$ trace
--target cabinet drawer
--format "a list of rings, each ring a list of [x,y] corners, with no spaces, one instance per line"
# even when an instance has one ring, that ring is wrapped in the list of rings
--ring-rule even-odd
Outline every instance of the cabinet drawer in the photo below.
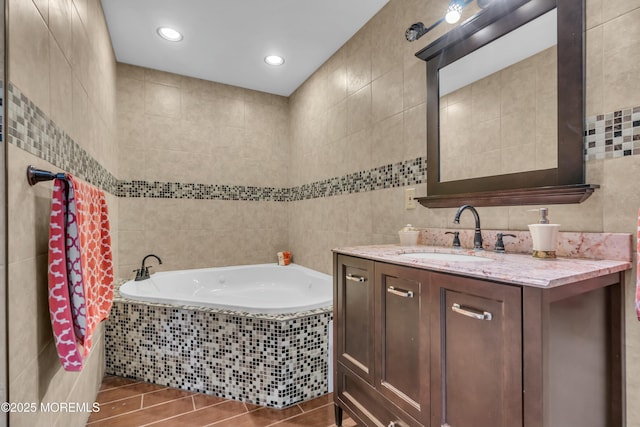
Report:
[[[362,380],[350,370],[339,364],[337,370],[337,400],[359,423],[368,427],[424,427],[424,426],[402,411],[392,405],[379,393],[371,386]]]

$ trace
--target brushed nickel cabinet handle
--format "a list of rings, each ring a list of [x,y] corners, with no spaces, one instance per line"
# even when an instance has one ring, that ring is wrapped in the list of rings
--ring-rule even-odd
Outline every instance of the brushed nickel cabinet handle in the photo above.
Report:
[[[365,281],[367,280],[365,277],[361,276],[356,276],[351,274],[347,274],[346,277],[347,280],[356,282],[361,283],[367,282]]]
[[[479,320],[492,320],[492,314],[489,312],[481,312],[461,306],[460,304],[454,303],[450,309],[455,312],[463,315],[469,317]]]
[[[409,291],[401,289],[397,289],[392,286],[387,287],[387,292],[401,297],[408,298],[413,298],[415,294],[411,291]]]

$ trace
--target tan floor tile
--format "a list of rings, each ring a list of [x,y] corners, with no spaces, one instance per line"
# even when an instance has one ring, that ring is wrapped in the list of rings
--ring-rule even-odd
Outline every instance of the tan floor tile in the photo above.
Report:
[[[326,427],[334,421],[334,410],[333,403],[313,410],[308,412],[305,412],[298,416],[270,425],[273,427],[298,427],[302,426],[307,427]]]
[[[199,393],[195,393],[113,376],[105,376],[97,400],[100,404],[101,411],[90,415],[88,427],[140,427],[144,426],[199,427],[335,427],[333,395],[329,394],[280,410]],[[344,413],[342,427],[357,427],[356,423]]]
[[[222,398],[215,396],[208,395],[202,394],[195,394],[193,397],[196,410],[199,409],[221,403],[227,401],[227,399]]]
[[[116,417],[104,419],[88,425],[91,427],[133,427],[146,425],[158,421],[164,420],[170,417],[188,412],[193,410],[193,402],[191,397],[187,397],[160,405],[143,409]]]
[[[252,411],[263,408],[264,406],[257,405],[245,402],[245,406],[247,407],[248,411]]]
[[[166,388],[162,390],[155,391],[143,394],[142,399],[142,404],[143,408],[155,405],[174,400],[185,397],[192,396],[198,396],[195,393],[173,388]]]
[[[137,380],[120,377],[108,375],[104,377],[99,391],[109,390],[108,389],[120,387],[133,384],[141,382]]]
[[[104,419],[141,409],[141,395],[137,395],[129,398],[107,403],[100,403],[100,412],[92,412],[88,421],[90,423]]]
[[[333,394],[329,393],[311,400],[298,404],[302,410],[306,412],[328,404],[333,404]]]
[[[122,387],[110,389],[104,391],[100,391],[97,396],[96,401],[101,404],[118,400],[146,393],[148,393],[160,390],[167,389],[167,387],[154,384],[140,382]]]
[[[237,416],[246,412],[246,408],[242,402],[232,401],[227,401],[217,405],[211,406],[163,420],[149,425],[149,427],[200,427],[207,426],[218,421],[223,420]],[[162,408],[166,405],[161,405],[156,408]],[[239,424],[234,425],[239,427]]]
[[[262,408],[240,416],[213,424],[212,427],[236,427],[240,426],[245,427],[263,427],[288,418],[298,415],[302,413],[301,409],[295,406],[289,408],[283,409]]]

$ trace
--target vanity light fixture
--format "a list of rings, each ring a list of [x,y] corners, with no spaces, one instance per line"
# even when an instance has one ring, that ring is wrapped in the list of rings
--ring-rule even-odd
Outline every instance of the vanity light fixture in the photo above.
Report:
[[[459,21],[462,13],[463,5],[456,0],[452,0],[449,5],[445,17],[446,23],[453,24]]]
[[[475,0],[451,0],[447,9],[446,14],[430,26],[426,27],[422,22],[413,23],[405,32],[405,37],[408,41],[412,42],[418,39],[431,30],[439,25],[444,21],[451,24],[458,22],[461,17],[462,11],[466,6]],[[478,8],[485,9],[495,0],[477,0]]]
[[[406,30],[405,35],[406,39],[411,42],[417,40],[429,31],[429,28],[426,28],[422,22],[418,22],[413,24]]]
[[[280,56],[276,55],[269,55],[264,58],[265,63],[272,66],[280,66],[284,64],[284,58]]]
[[[183,35],[181,33],[174,29],[169,27],[158,27],[157,30],[157,34],[164,39],[168,41],[177,42],[181,41],[183,39]]]

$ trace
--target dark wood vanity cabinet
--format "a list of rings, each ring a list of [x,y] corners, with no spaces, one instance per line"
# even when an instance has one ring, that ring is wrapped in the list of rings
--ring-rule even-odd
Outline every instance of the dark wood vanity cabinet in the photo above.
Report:
[[[623,315],[622,273],[614,273],[556,288],[544,289],[493,282],[370,260],[336,253],[334,257],[334,314],[335,400],[337,425],[344,408],[361,426],[500,427],[618,427],[623,425]]]

